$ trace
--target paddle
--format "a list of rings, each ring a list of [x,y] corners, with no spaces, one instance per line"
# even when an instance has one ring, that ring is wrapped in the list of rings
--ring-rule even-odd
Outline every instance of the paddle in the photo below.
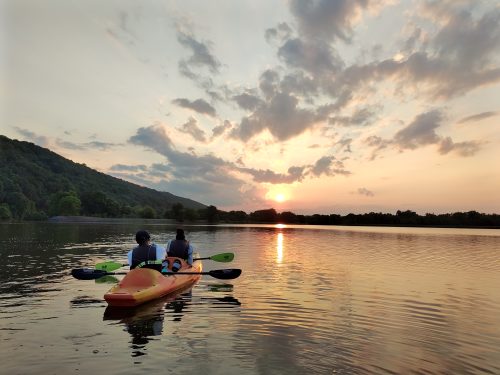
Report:
[[[219,270],[213,270],[206,272],[174,272],[162,273],[166,276],[185,275],[208,275],[218,279],[234,279],[240,276],[242,269],[221,269]],[[74,269],[70,272],[74,278],[81,280],[88,280],[97,279],[104,276],[111,275],[123,275],[128,273],[126,272],[108,272],[103,270],[99,270],[86,268],[82,268],[78,269]]]
[[[231,262],[234,258],[234,253],[222,253],[214,255],[208,257],[200,258],[196,258],[192,261],[203,260],[210,260],[218,262]],[[108,261],[109,262],[104,262],[96,264],[95,269],[98,270],[109,271],[113,271],[125,266],[129,265],[116,262]]]

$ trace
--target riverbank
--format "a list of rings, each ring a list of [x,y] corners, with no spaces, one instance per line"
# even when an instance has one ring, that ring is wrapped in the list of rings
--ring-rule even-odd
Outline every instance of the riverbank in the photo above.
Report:
[[[48,219],[48,222],[55,223],[96,223],[119,224],[133,223],[156,224],[178,224],[175,220],[171,219],[154,219],[132,218],[104,218],[100,217],[78,216],[55,216]]]

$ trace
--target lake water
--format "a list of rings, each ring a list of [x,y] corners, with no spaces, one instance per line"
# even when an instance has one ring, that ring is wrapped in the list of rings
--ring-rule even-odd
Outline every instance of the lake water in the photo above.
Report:
[[[174,231],[175,226],[148,224],[70,224],[26,223],[0,225],[0,372],[7,374],[62,374],[75,373],[128,374],[147,373],[194,374],[500,374],[500,230],[289,226],[260,225],[248,226],[184,226],[188,237],[203,257],[223,252],[235,252],[233,263],[204,262],[204,269],[241,268],[243,272],[239,279],[224,281],[205,276],[189,291],[149,304],[130,313],[107,309],[103,296],[114,280],[84,281],[73,279],[69,273],[72,268],[88,267],[105,260],[126,261],[126,252],[133,246],[136,229],[150,230],[153,241],[163,245]]]

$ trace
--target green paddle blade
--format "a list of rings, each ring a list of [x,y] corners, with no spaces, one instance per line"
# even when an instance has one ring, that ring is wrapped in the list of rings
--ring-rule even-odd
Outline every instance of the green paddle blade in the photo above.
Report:
[[[234,258],[234,253],[221,253],[209,257],[210,260],[218,262],[231,262]]]
[[[95,282],[99,284],[116,284],[120,281],[114,276],[110,275],[105,275],[105,276],[95,279]]]
[[[110,272],[118,269],[122,267],[123,265],[120,263],[109,261],[108,262],[104,262],[96,264],[95,269],[98,270],[106,271],[110,271]]]

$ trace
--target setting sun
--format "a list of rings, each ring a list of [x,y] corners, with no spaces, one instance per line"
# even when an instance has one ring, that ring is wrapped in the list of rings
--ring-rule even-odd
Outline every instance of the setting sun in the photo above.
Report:
[[[279,202],[283,202],[285,199],[285,198],[284,194],[280,193],[278,194],[276,194],[275,199],[275,201]]]
[[[291,191],[289,186],[284,186],[280,184],[280,185],[271,186],[270,188],[265,195],[265,199],[266,199],[271,202],[281,203],[285,202],[289,202],[293,195]]]

